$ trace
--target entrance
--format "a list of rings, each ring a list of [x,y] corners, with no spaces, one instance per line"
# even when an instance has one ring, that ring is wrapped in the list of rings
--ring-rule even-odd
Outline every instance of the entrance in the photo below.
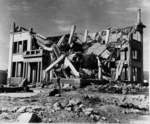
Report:
[[[31,72],[30,81],[35,84],[37,81],[37,63],[30,63],[31,65]]]

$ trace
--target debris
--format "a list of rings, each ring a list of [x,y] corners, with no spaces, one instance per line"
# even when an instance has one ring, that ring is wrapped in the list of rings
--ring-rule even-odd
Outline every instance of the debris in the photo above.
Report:
[[[38,116],[36,114],[32,113],[24,113],[20,115],[17,120],[19,123],[35,123],[39,122]]]
[[[23,106],[16,111],[18,113],[24,113],[26,111],[27,107],[28,106]]]
[[[6,107],[4,107],[0,110],[3,112],[8,112],[8,108]]]
[[[144,88],[142,82],[140,86],[137,81],[143,82],[143,61],[139,61],[142,57],[142,53],[143,47],[142,43],[142,38],[137,37],[135,38],[135,34],[138,33],[142,36],[143,29],[145,26],[140,23],[130,27],[113,29],[109,28],[105,30],[92,33],[86,29],[84,33],[75,33],[76,27],[74,24],[71,28],[70,34],[66,34],[62,36],[49,37],[45,37],[33,31],[33,29],[29,30],[18,26],[12,25],[13,29],[11,33],[11,40],[10,60],[15,59],[14,55],[20,52],[21,59],[11,61],[8,71],[10,82],[19,83],[19,90],[12,89],[16,84],[4,85],[0,85],[0,92],[4,92],[12,90],[17,91],[22,91],[37,85],[37,82],[43,82],[42,89],[47,91],[38,94],[34,99],[27,98],[23,99],[17,98],[16,99],[6,98],[7,102],[0,99],[2,101],[0,111],[1,115],[8,116],[12,113],[12,117],[6,117],[6,119],[13,118],[20,114],[21,114],[18,118],[19,122],[27,123],[32,122],[40,122],[36,113],[40,116],[45,123],[53,122],[68,121],[72,122],[72,120],[78,121],[82,120],[86,122],[108,121],[112,120],[120,124],[119,120],[126,118],[127,114],[136,115],[143,112],[144,114],[149,112],[149,97],[144,95],[136,95],[138,90],[139,94],[141,90],[147,90],[148,86]],[[79,84],[79,86],[87,86],[85,87],[81,87],[74,92],[74,84]],[[18,33],[20,34],[24,33],[28,33],[31,35],[17,35]],[[57,81],[57,87],[53,86],[53,82]],[[17,107],[14,103],[11,105],[13,99],[19,107]],[[4,108],[5,104],[9,104],[9,108]],[[66,83],[73,80],[71,85]],[[10,106],[15,106],[15,107],[9,110]],[[18,41],[14,41],[16,35]],[[136,42],[138,38],[140,42]],[[61,91],[69,91],[65,93]],[[29,106],[25,106],[26,104],[30,104]],[[27,40],[22,40],[22,37]],[[13,74],[10,72],[16,72]]]
[[[72,107],[66,107],[65,110],[70,111],[72,110]]]
[[[60,94],[55,94],[56,97],[60,97],[62,95]]]
[[[97,121],[101,118],[100,117],[99,115],[95,115],[94,113],[94,120]]]
[[[82,103],[80,99],[73,99],[69,100],[69,102],[67,106],[71,106],[78,105]]]
[[[17,106],[16,106],[12,108],[11,111],[12,112],[16,112],[17,111],[19,107]]]
[[[78,113],[82,112],[82,108],[77,106],[74,108],[74,111]]]
[[[54,95],[59,94],[59,90],[57,89],[53,89],[49,90],[49,96],[56,96]]]
[[[70,84],[63,84],[62,89],[64,91],[69,91],[74,90],[74,87]]]
[[[19,87],[24,87],[28,84],[26,83],[27,79],[25,77],[20,84]]]
[[[58,102],[53,105],[54,110],[57,110],[55,111],[60,110],[62,109],[62,107],[61,103]]]
[[[39,111],[44,111],[45,109],[45,107],[41,106],[32,106],[32,108],[31,106],[32,110]]]
[[[106,117],[101,117],[101,119],[105,121],[106,119]]]
[[[85,115],[89,115],[92,114],[92,113],[94,109],[92,108],[85,108],[87,109],[83,109],[83,110],[85,114]]]

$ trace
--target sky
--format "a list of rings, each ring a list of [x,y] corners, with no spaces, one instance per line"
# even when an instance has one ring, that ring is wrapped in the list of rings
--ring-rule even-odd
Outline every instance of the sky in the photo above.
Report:
[[[8,65],[10,37],[10,26],[13,21],[19,26],[24,27],[28,29],[33,28],[34,31],[44,36],[53,36],[65,34],[70,33],[70,29],[72,25],[76,25],[76,32],[84,33],[86,29],[90,32],[95,32],[100,31],[109,27],[114,28],[121,28],[131,26],[136,24],[137,20],[137,9],[141,7],[142,15],[142,20],[143,24],[147,26],[144,30],[144,70],[149,71],[149,57],[150,25],[150,0],[0,0],[0,70],[8,69]]]

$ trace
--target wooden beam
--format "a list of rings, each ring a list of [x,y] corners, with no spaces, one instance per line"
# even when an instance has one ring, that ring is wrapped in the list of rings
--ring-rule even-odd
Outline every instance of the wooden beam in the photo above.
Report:
[[[97,55],[96,59],[97,57],[98,65],[98,79],[102,79],[102,72],[101,63],[99,57]]]
[[[26,71],[25,76],[27,79],[28,69],[28,65],[26,61],[26,70],[25,73]]]
[[[72,40],[76,27],[74,24],[71,29],[70,36],[68,42],[69,45],[71,45]]]
[[[110,27],[106,32],[107,32],[106,37],[106,42],[104,43],[108,44],[109,42],[110,31]]]
[[[25,63],[23,61],[23,76],[21,77],[25,78]]]
[[[37,44],[43,49],[51,52],[53,49],[54,48],[48,47],[44,45],[38,41],[37,40]]]
[[[12,69],[13,69],[13,49],[14,49],[14,32],[15,32],[15,22],[11,24],[10,47],[9,48],[8,78],[11,78],[12,75]],[[10,80],[10,81],[12,81]],[[10,83],[12,83],[10,82]]]
[[[62,69],[62,71],[65,77],[68,79],[69,77],[65,70],[66,69]]]
[[[38,61],[37,64],[37,81],[35,82],[39,82],[39,77],[40,65]]]
[[[40,79],[41,77],[40,83],[43,79],[42,80],[43,76],[43,62],[41,60],[41,64],[40,73]]]
[[[36,36],[37,36],[45,40],[46,40],[46,37],[39,34],[36,34]]]
[[[18,62],[16,62],[15,73],[15,77],[17,77],[18,69]]]
[[[66,55],[64,54],[62,55],[54,62],[48,67],[45,69],[45,72],[50,71],[53,67],[64,59]]]
[[[58,47],[62,44],[65,38],[65,35],[63,35],[60,39],[58,43],[57,44]]]
[[[85,30],[84,37],[84,38],[83,42],[86,43],[87,42],[88,30]]]
[[[25,77],[19,85],[19,87],[24,87],[25,85],[26,79]]]
[[[57,45],[55,44],[54,43],[52,47],[55,54],[58,59],[61,55],[61,52]]]
[[[79,77],[79,73],[72,64],[66,56],[64,64],[67,68],[69,66],[73,73],[76,77]]]

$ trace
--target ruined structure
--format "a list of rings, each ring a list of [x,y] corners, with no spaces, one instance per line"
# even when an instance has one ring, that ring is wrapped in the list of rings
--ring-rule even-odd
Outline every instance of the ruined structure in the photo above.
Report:
[[[12,28],[10,36],[10,50],[9,59],[8,78],[11,78],[11,81],[16,80],[20,81],[26,78],[28,82],[33,83],[40,82],[44,80],[48,81],[54,78],[59,77],[68,79],[83,79],[106,80],[112,80],[135,81],[143,82],[143,30],[146,26],[143,25],[141,21],[141,10],[139,9],[138,13],[138,17],[136,25],[123,28],[113,29],[109,28],[109,29],[94,33],[90,33],[87,29],[84,34],[79,33],[75,33],[76,26],[72,26],[71,33],[63,36],[47,37],[42,36],[39,34],[34,32],[33,29],[28,30],[22,27],[16,26],[14,22],[12,25]]]

